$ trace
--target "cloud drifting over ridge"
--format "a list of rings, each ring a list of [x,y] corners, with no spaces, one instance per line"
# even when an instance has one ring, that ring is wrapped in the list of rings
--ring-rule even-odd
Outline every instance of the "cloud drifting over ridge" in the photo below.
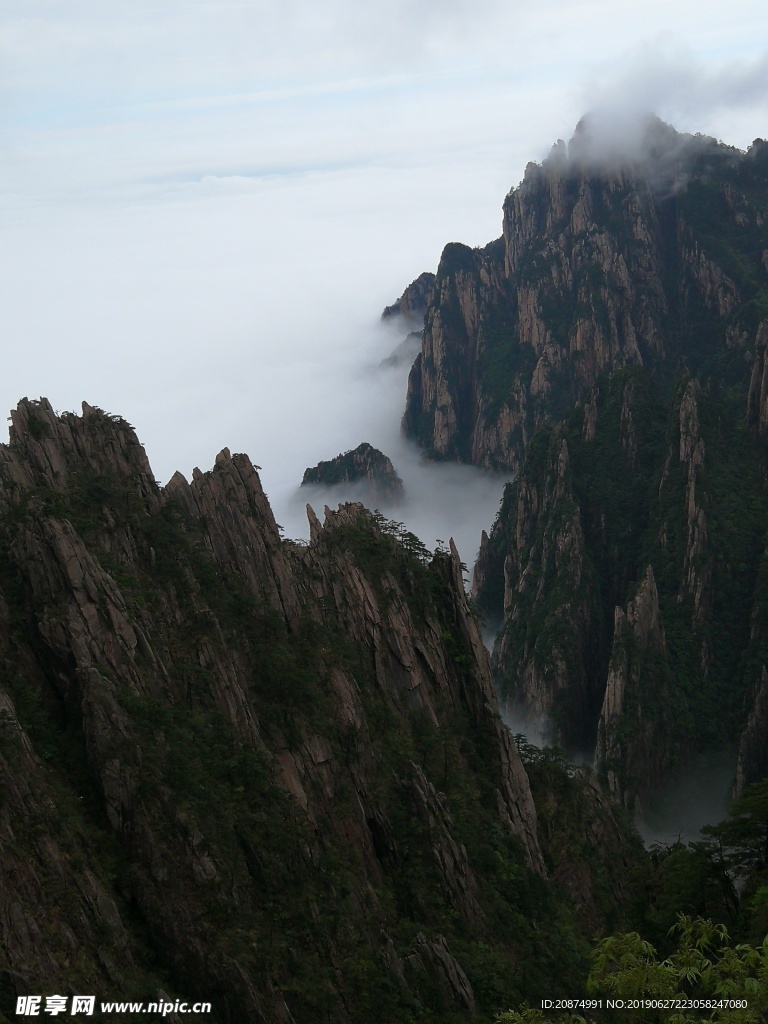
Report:
[[[702,61],[687,47],[673,44],[661,38],[640,46],[617,61],[608,62],[591,74],[584,90],[584,109],[599,108],[626,122],[644,113],[655,113],[681,130],[716,133],[714,126],[718,126],[726,141],[730,141],[728,128],[744,111],[760,137],[765,134],[768,123],[768,49],[751,55],[713,64]],[[738,143],[745,145],[743,130]]]

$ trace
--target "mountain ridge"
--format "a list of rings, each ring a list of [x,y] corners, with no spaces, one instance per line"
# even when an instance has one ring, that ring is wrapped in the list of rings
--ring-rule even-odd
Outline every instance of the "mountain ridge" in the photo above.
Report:
[[[425,313],[422,347],[410,373],[402,430],[432,458],[468,462],[513,474],[491,533],[483,533],[472,590],[489,622],[501,624],[494,651],[494,670],[503,706],[574,751],[594,751],[595,766],[616,798],[638,817],[675,768],[704,750],[729,748],[737,795],[767,772],[762,571],[766,541],[755,509],[765,509],[766,341],[768,306],[768,145],[758,138],[745,153],[703,135],[684,135],[653,116],[620,123],[599,112],[582,118],[569,145],[559,140],[542,162],[528,164],[523,180],[503,200],[503,236],[478,250],[450,242],[444,249]],[[659,627],[654,640],[638,622],[640,593]]]
[[[214,1021],[303,1022],[330,1014],[334,1020],[485,1019],[491,1011],[579,974],[586,945],[573,935],[617,912],[595,881],[594,851],[570,852],[579,866],[569,899],[561,903],[550,877],[562,857],[539,842],[532,792],[516,746],[501,720],[477,620],[466,599],[456,548],[433,555],[396,525],[353,503],[311,518],[308,545],[282,539],[250,458],[222,449],[212,470],[157,486],[143,447],[127,422],[84,403],[83,415],[55,414],[49,402],[24,400],[12,414],[11,443],[0,446],[0,770],[5,798],[0,805],[0,1014],[13,1017],[16,995],[63,988],[154,1000],[159,991],[212,1002]],[[625,866],[640,857],[636,841],[585,781],[577,787],[597,834],[605,835],[605,877],[626,904]]]
[[[583,123],[570,148],[560,143],[542,164],[528,164],[524,179],[503,201],[503,236],[480,250],[452,243],[445,247],[426,309],[422,350],[411,370],[402,429],[433,458],[465,461],[490,468],[516,471],[533,432],[583,398],[602,372],[638,364],[669,378],[686,366],[692,372],[739,373],[739,354],[767,311],[765,209],[768,145],[757,139],[746,154],[704,137],[680,135],[657,120],[650,122],[653,138],[665,140],[653,162],[636,160],[605,172],[582,157],[589,149],[589,121]]]

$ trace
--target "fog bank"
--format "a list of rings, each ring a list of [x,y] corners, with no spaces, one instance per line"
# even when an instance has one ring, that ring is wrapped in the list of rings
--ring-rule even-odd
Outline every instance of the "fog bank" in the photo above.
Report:
[[[321,422],[307,432],[301,451],[303,463],[290,480],[284,475],[270,493],[271,504],[286,536],[305,539],[309,536],[305,507],[309,503],[321,519],[325,505],[335,509],[340,502],[360,500],[362,488],[349,485],[330,488],[314,485],[299,488],[304,469],[368,442],[388,456],[404,483],[405,501],[379,505],[379,511],[390,519],[403,523],[431,549],[453,538],[470,575],[478,551],[481,531],[490,528],[499,506],[506,477],[463,465],[428,462],[419,448],[402,437],[399,426],[404,406],[409,363],[383,367],[379,365],[402,340],[397,328],[371,326],[355,360],[338,378],[334,401],[323,407]]]
[[[725,751],[698,756],[689,764],[671,773],[667,783],[644,810],[643,816],[636,824],[646,844],[660,843],[664,845],[671,845],[678,841],[687,842],[695,841],[701,828],[706,825],[715,824],[727,818],[732,802],[731,794],[734,775],[735,751]]]

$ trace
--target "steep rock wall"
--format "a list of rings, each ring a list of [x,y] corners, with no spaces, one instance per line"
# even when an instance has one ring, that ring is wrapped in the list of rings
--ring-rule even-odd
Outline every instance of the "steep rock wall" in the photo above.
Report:
[[[763,220],[768,165],[759,139],[746,155],[708,139],[681,135],[655,119],[647,122],[641,155],[608,161],[596,155],[587,119],[579,127],[569,147],[560,142],[541,165],[529,164],[522,183],[504,199],[502,239],[476,251],[452,243],[445,250],[427,306],[422,352],[413,365],[402,428],[434,458],[453,458],[496,469],[517,471],[531,436],[540,425],[559,417],[606,372],[642,364],[669,387],[683,365],[692,372],[737,375],[744,371],[742,353],[768,297]]]
[[[547,871],[537,837],[536,813],[526,773],[498,711],[487,653],[464,593],[457,551],[431,556],[404,548],[384,522],[354,505],[312,520],[308,546],[283,541],[248,456],[221,452],[212,471],[157,487],[142,447],[126,422],[85,405],[83,416],[55,415],[48,402],[23,401],[14,413],[10,445],[0,447],[0,766],[7,796],[0,809],[3,1011],[11,1014],[15,992],[73,985],[105,994],[169,987],[183,997],[213,1000],[216,1020],[298,1021],[329,1013],[338,1021],[436,1013],[457,1021],[522,996],[515,965],[546,930],[548,952],[536,971],[558,973],[558,922],[572,935],[543,878]],[[490,943],[508,968],[508,989],[489,988],[482,964]]]
[[[761,776],[765,739],[761,681],[765,658],[765,534],[766,494],[763,457],[743,413],[744,391],[725,392],[684,375],[670,403],[639,368],[601,378],[584,403],[557,427],[543,430],[533,439],[518,479],[508,487],[494,528],[483,540],[473,590],[484,614],[503,621],[493,656],[502,700],[521,707],[525,715],[548,717],[559,742],[578,750],[595,743],[598,766],[618,798],[637,811],[672,766],[697,751],[728,750],[741,786]],[[637,594],[652,594],[666,640],[649,643],[636,633]]]
[[[612,650],[599,724],[594,767],[599,776],[605,776],[611,794],[634,815],[641,813],[643,799],[658,789],[670,762],[672,725],[669,714],[671,674],[668,668],[668,656],[653,568],[649,565],[636,593],[625,610],[616,609]]]

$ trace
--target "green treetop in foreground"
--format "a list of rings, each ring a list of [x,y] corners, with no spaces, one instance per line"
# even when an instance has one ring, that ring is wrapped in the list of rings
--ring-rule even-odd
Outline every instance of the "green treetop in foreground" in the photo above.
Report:
[[[617,1019],[618,1013],[623,1024],[698,1024],[707,1020],[731,1024],[764,1024],[768,1019],[768,935],[758,948],[748,944],[732,945],[727,929],[710,921],[681,915],[674,930],[678,940],[676,949],[667,959],[660,961],[653,946],[633,931],[605,939],[596,947],[587,984],[588,998],[601,1004],[598,1008],[584,1010],[586,1016],[568,1013],[545,1014],[542,1010],[526,1007],[497,1015],[496,1024],[586,1024]],[[605,1005],[610,1000],[624,1000],[625,1006],[619,1010]],[[706,1004],[686,1008],[685,1002]],[[661,1007],[652,1005],[660,1002],[669,1004]]]

